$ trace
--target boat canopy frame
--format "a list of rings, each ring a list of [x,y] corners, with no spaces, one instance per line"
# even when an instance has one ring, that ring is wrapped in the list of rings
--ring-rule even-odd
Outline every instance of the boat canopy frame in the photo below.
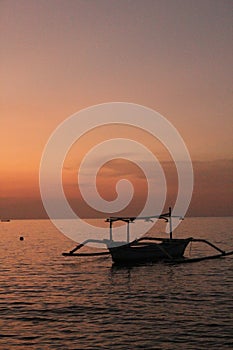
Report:
[[[152,221],[152,219],[162,219],[169,223],[169,236],[172,241],[173,237],[172,220],[172,218],[177,218],[183,221],[183,217],[179,216],[173,216],[171,207],[169,207],[169,212],[158,215],[145,216],[141,217],[140,216],[136,217],[135,216],[123,217],[109,217],[104,221],[109,223],[109,232],[110,238],[109,236],[110,241],[113,241],[113,236],[112,232],[113,222],[122,221],[127,223],[127,229],[126,242],[130,244],[130,232],[129,227],[130,223],[132,223],[136,220]]]

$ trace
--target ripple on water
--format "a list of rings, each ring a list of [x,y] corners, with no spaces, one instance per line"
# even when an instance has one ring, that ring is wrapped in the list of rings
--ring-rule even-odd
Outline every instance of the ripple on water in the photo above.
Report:
[[[63,258],[60,253],[70,249],[74,244],[55,230],[48,221],[13,222],[6,233],[1,233],[0,255],[1,259],[0,292],[0,349],[98,349],[169,349],[188,349],[193,350],[206,349],[230,349],[232,344],[233,312],[232,296],[233,276],[233,259],[231,258],[184,265],[153,264],[128,268],[113,268],[110,258],[85,259]],[[202,222],[202,236],[208,237],[211,226],[212,241],[220,240],[219,244],[225,245],[224,249],[233,249],[225,243],[233,240],[230,236],[232,219],[221,220],[205,218]],[[197,219],[188,219],[190,230],[201,223]],[[28,232],[23,242],[19,242],[16,232]],[[222,234],[219,240],[218,234],[220,226]]]

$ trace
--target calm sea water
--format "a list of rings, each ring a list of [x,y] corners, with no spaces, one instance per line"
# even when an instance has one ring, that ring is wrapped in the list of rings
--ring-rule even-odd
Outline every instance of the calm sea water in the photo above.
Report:
[[[60,253],[71,250],[76,244],[63,235],[47,220],[26,220],[0,224],[0,349],[120,349],[186,349],[232,349],[233,339],[233,256],[225,258],[181,265],[159,263],[127,268],[113,268],[110,256],[88,258],[64,257]],[[187,218],[176,231],[176,235],[181,237],[188,236],[207,238],[226,250],[233,250],[232,218]],[[192,245],[192,249],[187,251],[187,254],[206,254],[205,248]],[[19,240],[20,235],[24,235],[24,241]]]

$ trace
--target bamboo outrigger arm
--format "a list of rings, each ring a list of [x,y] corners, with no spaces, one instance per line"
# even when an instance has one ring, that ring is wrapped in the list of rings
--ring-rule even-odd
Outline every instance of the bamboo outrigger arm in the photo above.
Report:
[[[88,239],[84,241],[69,252],[67,253],[62,253],[63,256],[97,256],[104,255],[108,255],[111,253],[108,251],[99,252],[87,253],[75,253],[76,251],[80,249],[84,246],[89,243],[103,243],[103,241],[102,240],[92,239]]]
[[[204,239],[196,239],[192,238],[192,242],[201,242],[205,243],[218,251],[223,255],[226,255],[226,252],[221,249],[212,243]]]
[[[186,263],[199,262],[204,260],[208,260],[221,258],[227,256],[233,255],[233,251],[229,251],[227,252],[221,249],[214,244],[204,239],[198,239],[192,238],[191,237],[190,242],[201,242],[206,244],[210,246],[220,253],[219,254],[203,256],[201,257],[186,258],[178,259],[174,259],[173,262],[178,263]]]

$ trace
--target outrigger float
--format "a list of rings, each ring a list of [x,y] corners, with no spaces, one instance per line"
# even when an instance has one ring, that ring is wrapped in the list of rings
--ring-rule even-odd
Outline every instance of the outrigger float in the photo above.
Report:
[[[226,252],[207,240],[203,239],[196,239],[191,237],[187,238],[173,238],[172,223],[172,218],[176,218],[183,219],[176,216],[172,216],[171,208],[169,208],[169,212],[158,216],[138,217],[110,217],[105,221],[109,223],[109,239],[100,240],[94,239],[87,239],[69,252],[63,254],[63,256],[76,256],[81,257],[92,256],[111,255],[113,263],[120,265],[127,265],[161,261],[176,263],[187,263],[196,262],[209,259],[215,259],[225,257],[233,254],[233,251]],[[157,219],[162,219],[169,223],[169,238],[151,237],[142,237],[136,240],[130,241],[130,230],[128,226],[136,220],[143,220],[148,221],[156,218]],[[184,257],[185,248],[192,242],[200,242],[210,246],[218,253],[216,254],[190,258]],[[113,241],[113,222],[121,221],[127,223],[126,242]],[[88,252],[83,253],[77,252],[79,250],[84,246],[90,243],[96,243],[105,244],[108,250],[99,252],[88,253]]]

